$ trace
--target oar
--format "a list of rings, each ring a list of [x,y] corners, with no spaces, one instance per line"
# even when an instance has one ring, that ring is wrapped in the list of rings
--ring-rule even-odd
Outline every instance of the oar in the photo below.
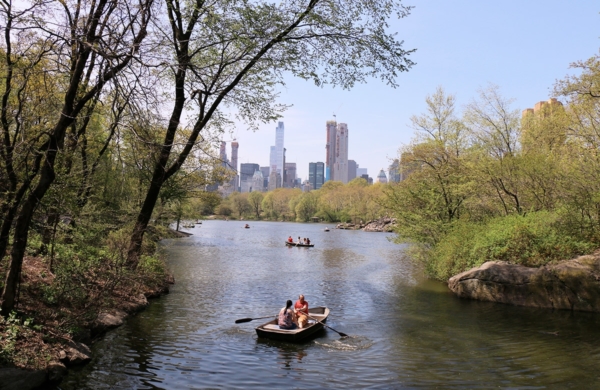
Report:
[[[350,337],[350,336],[342,332],[340,332],[336,330],[322,322],[321,322],[317,319],[307,314],[308,317],[314,320],[324,326],[332,330],[337,333],[342,337]]]
[[[271,316],[260,317],[256,318],[246,318],[238,319],[234,322],[237,324],[238,323],[243,323],[248,322],[259,319],[271,318],[275,318],[276,317],[275,315],[271,315]]]

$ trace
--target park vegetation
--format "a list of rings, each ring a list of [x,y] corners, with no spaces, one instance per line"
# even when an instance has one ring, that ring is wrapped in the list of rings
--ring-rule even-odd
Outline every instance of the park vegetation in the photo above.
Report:
[[[422,260],[429,276],[442,280],[490,260],[499,260],[529,266],[537,266],[593,252],[600,243],[600,57],[596,56],[586,61],[573,64],[579,74],[558,82],[555,87],[555,95],[561,98],[563,104],[545,104],[540,110],[523,114],[511,106],[512,102],[501,95],[498,87],[493,85],[481,90],[477,98],[460,110],[456,105],[456,97],[439,88],[427,100],[427,112],[410,118],[416,135],[413,142],[399,150],[406,179],[395,185],[385,187],[386,205],[397,219],[397,241],[413,243],[411,257]]]
[[[217,144],[236,123],[255,130],[259,124],[279,119],[286,106],[278,102],[277,90],[290,75],[321,85],[349,88],[374,77],[395,88],[397,75],[411,68],[410,53],[388,29],[387,20],[406,17],[411,10],[398,0],[369,2],[341,0],[288,0],[273,2],[258,0],[104,0],[20,1],[0,1],[0,244],[0,364],[9,363],[24,367],[41,366],[57,357],[51,348],[27,355],[31,348],[50,345],[80,334],[103,307],[117,307],[119,301],[156,287],[165,280],[167,271],[156,250],[156,241],[167,234],[167,225],[218,206],[220,200],[203,189],[208,185],[227,180],[227,171],[216,157]],[[36,336],[45,343],[22,344]]]
[[[363,178],[356,178],[345,184],[338,181],[327,181],[320,189],[307,192],[303,192],[298,188],[280,188],[264,193],[260,192],[240,193],[235,192],[222,200],[218,206],[213,209],[215,213],[222,216],[243,219],[281,220],[286,221],[307,222],[311,221],[338,222],[359,224],[389,216],[389,211],[384,204],[384,192],[385,184],[368,185],[367,181]]]

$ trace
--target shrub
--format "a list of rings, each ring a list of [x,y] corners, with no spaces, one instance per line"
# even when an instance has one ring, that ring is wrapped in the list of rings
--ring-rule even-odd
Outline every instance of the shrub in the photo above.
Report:
[[[480,265],[487,261],[496,260],[533,267],[541,266],[550,262],[571,258],[575,256],[590,252],[595,248],[594,244],[584,237],[573,236],[566,231],[558,213],[536,212],[522,216],[518,215],[494,218],[484,223],[477,223],[461,221],[454,224],[451,229],[433,249],[426,261],[426,269],[428,274],[436,279],[445,280],[456,274]]]

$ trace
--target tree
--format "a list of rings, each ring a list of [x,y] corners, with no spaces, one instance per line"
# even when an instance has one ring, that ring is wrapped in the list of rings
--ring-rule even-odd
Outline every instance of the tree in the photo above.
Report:
[[[318,198],[315,192],[311,191],[312,192],[305,192],[300,194],[298,201],[295,207],[296,219],[298,221],[305,222],[309,222],[310,218],[314,216],[318,209]]]
[[[385,207],[391,210],[398,220],[398,235],[403,239],[434,245],[440,240],[454,221],[458,220],[465,209],[464,203],[472,192],[472,184],[468,161],[469,142],[465,126],[455,115],[455,97],[444,92],[442,88],[438,88],[434,94],[427,97],[427,113],[410,118],[413,126],[417,132],[416,141],[402,149],[402,163],[411,165],[414,169],[408,177],[397,185],[385,187]]]
[[[162,71],[170,74],[173,105],[151,181],[132,233],[128,256],[129,267],[135,267],[138,261],[142,240],[163,183],[182,166],[201,134],[213,130],[220,131],[228,122],[220,107],[226,105],[251,126],[258,122],[277,119],[284,107],[274,103],[276,96],[275,87],[284,83],[284,72],[311,81],[318,85],[330,84],[348,88],[371,77],[378,77],[390,85],[396,86],[395,77],[412,66],[409,54],[387,29],[387,20],[393,15],[403,18],[409,14],[411,7],[405,7],[397,0],[361,2],[342,0],[290,0],[273,3],[257,0],[252,2],[229,0],[207,2],[200,0],[185,2],[165,0],[165,7],[168,23],[159,30],[164,32],[163,41],[156,46],[168,49],[161,64],[166,64]],[[183,147],[172,156],[174,140],[181,127],[192,129]],[[186,109],[197,113],[188,124],[182,123],[182,114]]]
[[[264,196],[262,192],[254,191],[248,195],[248,201],[252,210],[254,213],[257,220],[260,219],[260,214],[262,210],[261,205],[262,207],[262,203]]]
[[[478,165],[479,172],[491,186],[492,193],[496,195],[502,204],[505,214],[516,212],[520,214],[524,212],[524,200],[522,196],[522,191],[521,170],[522,166],[519,151],[520,120],[518,111],[510,108],[512,101],[502,97],[497,86],[492,85],[486,89],[479,91],[479,99],[471,102],[467,107],[465,114],[465,121],[474,138],[474,142],[480,149],[482,153]]]
[[[232,204],[235,212],[237,213],[239,218],[241,218],[247,213],[252,211],[252,207],[248,201],[248,193],[242,193],[234,192],[229,197]]]
[[[7,232],[14,226],[9,268],[2,295],[1,313],[6,316],[14,307],[18,281],[33,214],[57,177],[56,162],[65,146],[65,137],[76,119],[83,113],[91,115],[95,101],[105,88],[130,66],[146,36],[153,0],[142,0],[132,4],[128,1],[117,2],[105,0],[89,2],[66,1],[57,2],[33,2],[29,8],[20,9],[11,1],[0,2],[0,16],[4,24],[2,68],[5,75],[2,97],[0,149],[2,162],[2,179],[8,179],[7,195],[1,207],[3,225],[0,235],[0,256],[4,257],[8,238]],[[23,127],[23,108],[36,86],[30,73],[34,70],[57,77],[51,100],[55,110],[41,110],[32,130]],[[29,158],[21,173],[14,164],[16,148],[30,134],[32,138],[25,155]]]

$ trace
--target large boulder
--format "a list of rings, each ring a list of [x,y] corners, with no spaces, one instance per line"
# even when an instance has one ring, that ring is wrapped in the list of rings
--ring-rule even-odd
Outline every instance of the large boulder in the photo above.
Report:
[[[600,312],[600,256],[595,254],[536,268],[532,268],[498,261],[487,262],[480,266],[454,276],[449,280],[448,286],[458,297],[533,307]]]

